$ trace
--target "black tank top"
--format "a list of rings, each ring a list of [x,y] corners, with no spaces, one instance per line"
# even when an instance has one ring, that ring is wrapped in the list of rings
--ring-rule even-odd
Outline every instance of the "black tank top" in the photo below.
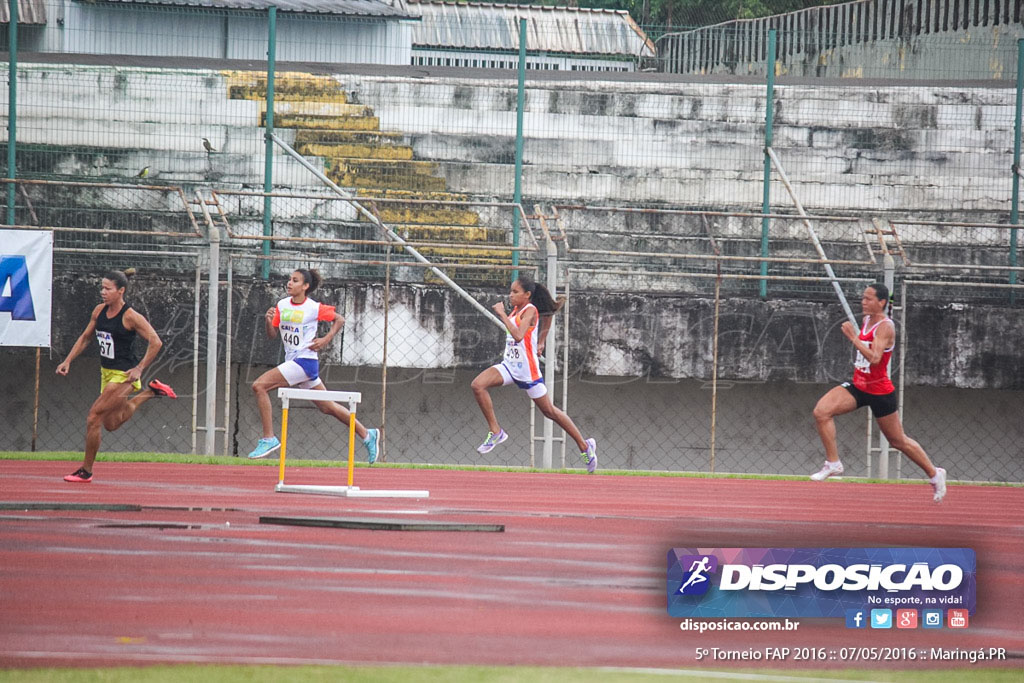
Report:
[[[133,343],[136,337],[136,331],[126,329],[123,323],[123,318],[130,305],[125,302],[118,314],[111,318],[107,317],[108,306],[104,306],[97,317],[95,328],[97,339],[100,349],[101,364],[103,368],[127,371],[137,365],[137,360],[133,352]]]

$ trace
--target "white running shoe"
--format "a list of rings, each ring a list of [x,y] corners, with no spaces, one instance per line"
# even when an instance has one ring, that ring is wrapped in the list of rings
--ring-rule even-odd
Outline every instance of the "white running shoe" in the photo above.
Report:
[[[829,477],[842,474],[845,471],[841,461],[830,462],[826,460],[824,464],[820,470],[814,474],[810,475],[810,479],[816,481],[823,481]]]
[[[499,444],[508,439],[508,435],[500,428],[498,433],[488,432],[487,438],[485,440],[477,449],[478,452],[483,454],[488,453],[494,449]]]
[[[943,468],[936,468],[936,475],[929,480],[934,490],[933,501],[937,503],[942,501],[946,493],[946,470]]]

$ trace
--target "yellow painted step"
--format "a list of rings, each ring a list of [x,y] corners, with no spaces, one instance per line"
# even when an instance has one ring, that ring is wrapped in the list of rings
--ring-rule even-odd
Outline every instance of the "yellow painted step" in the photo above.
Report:
[[[304,155],[327,157],[339,159],[349,158],[360,159],[413,160],[413,151],[411,147],[405,146],[375,146],[360,144],[327,144],[301,143],[296,146],[296,151]]]
[[[385,221],[382,215],[382,220],[404,238],[417,241],[430,242],[479,242],[483,244],[505,245],[507,241],[507,231],[503,229],[483,226],[468,227],[451,225],[411,225]]]
[[[374,116],[374,109],[368,105],[342,103],[327,101],[305,101],[281,102],[275,100],[275,121],[282,116]],[[260,112],[262,117],[266,110],[266,101],[260,101]]]
[[[275,78],[275,100],[286,101],[300,100],[310,102],[315,101],[343,103],[347,101],[344,90],[338,81],[328,76],[319,76],[296,72],[279,72]],[[261,72],[247,72],[225,71],[221,73],[227,78],[229,99],[265,100],[267,91],[266,74]]]
[[[427,175],[417,174],[364,174],[334,170],[328,170],[326,174],[333,181],[341,186],[357,188],[361,195],[364,190],[369,188],[380,189],[395,189],[416,192],[434,192],[443,191],[446,186],[446,179]]]
[[[468,195],[448,192],[428,192],[411,190],[384,188],[368,188],[359,192],[359,198],[368,199],[378,198],[393,199],[404,199],[461,202],[468,201]]]
[[[328,158],[324,166],[345,173],[391,176],[431,175],[438,169],[438,163],[429,161],[401,160],[394,161],[383,159],[341,159]]]
[[[383,146],[402,145],[405,138],[404,134],[395,132],[387,132],[371,130],[345,130],[341,131],[317,129],[297,129],[295,135],[295,144],[359,144]]]
[[[379,129],[379,118],[374,116],[326,116],[304,115],[285,115],[279,116],[275,115],[275,126],[281,128],[299,128],[323,130],[348,131],[375,131]],[[265,114],[261,114],[259,126],[265,126]]]
[[[505,265],[511,264],[513,252],[508,250],[499,250],[483,248],[485,244],[481,242],[481,247],[460,245],[460,246],[443,247],[421,246],[415,247],[420,253],[432,260],[436,257],[444,258],[446,263],[452,262],[483,263]]]
[[[480,216],[474,211],[457,207],[451,207],[428,204],[417,205],[411,204],[382,204],[377,205],[381,220],[389,223],[422,225],[426,229],[434,229],[440,226],[479,226]]]

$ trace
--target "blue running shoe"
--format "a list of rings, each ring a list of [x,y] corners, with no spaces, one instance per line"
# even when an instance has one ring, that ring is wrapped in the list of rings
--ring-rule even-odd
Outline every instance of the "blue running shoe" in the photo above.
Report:
[[[263,458],[280,448],[281,444],[277,437],[270,437],[268,438],[261,438],[258,442],[254,450],[248,454],[247,458],[254,459]]]
[[[591,474],[595,472],[597,468],[597,463],[596,442],[594,438],[586,439],[587,448],[586,451],[581,453],[581,457],[585,463],[587,471]]]
[[[367,462],[371,465],[375,463],[378,457],[378,449],[380,434],[380,429],[367,429],[367,435],[363,442],[367,449]]]

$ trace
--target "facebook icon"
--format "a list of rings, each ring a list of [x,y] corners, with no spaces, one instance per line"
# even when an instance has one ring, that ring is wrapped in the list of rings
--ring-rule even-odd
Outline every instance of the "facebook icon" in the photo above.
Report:
[[[846,628],[866,628],[866,612],[862,609],[846,609]]]

